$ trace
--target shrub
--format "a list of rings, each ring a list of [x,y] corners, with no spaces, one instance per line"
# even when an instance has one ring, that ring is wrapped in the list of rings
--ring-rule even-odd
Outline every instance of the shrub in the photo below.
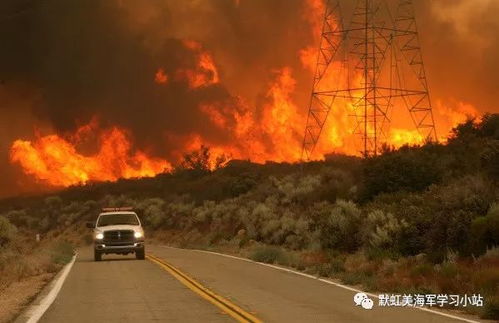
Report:
[[[496,139],[487,143],[487,145],[480,155],[481,166],[484,170],[492,179],[499,180],[499,140]]]
[[[499,204],[495,202],[490,208],[488,212],[485,216],[478,217],[473,220],[471,224],[471,238],[472,248],[475,255],[480,255],[486,252],[487,249],[494,247],[499,245]]]
[[[495,296],[497,297],[492,297],[487,299],[484,303],[484,307],[482,312],[481,315],[482,318],[487,319],[495,320],[499,318],[499,297]]]
[[[332,274],[344,272],[345,270],[344,266],[344,262],[342,259],[338,258],[332,258],[330,262],[330,271]]]
[[[281,225],[280,220],[276,219],[270,219],[262,224],[261,232],[264,241],[270,243],[275,242],[273,236],[279,233]]]
[[[339,200],[333,205],[325,202],[314,205],[315,216],[318,222],[318,227],[320,234],[320,243],[323,249],[334,249],[346,251],[353,251],[357,249],[361,242],[359,230],[361,223],[361,212],[354,202]]]
[[[364,284],[364,285],[368,284],[371,279],[372,281],[372,277],[362,272],[345,272],[341,274],[341,279],[344,284],[353,285]]]
[[[189,170],[196,171],[202,173],[206,173],[210,172],[210,159],[211,155],[210,148],[203,145],[197,150],[195,150],[189,153],[184,154],[183,159],[180,165],[178,165],[176,171],[180,172],[184,170]]]
[[[143,211],[143,220],[146,225],[150,225],[154,229],[159,228],[163,222],[165,217],[163,209],[165,202],[163,199],[157,198],[152,198],[150,199],[146,199],[138,205]]]
[[[499,265],[499,247],[492,247],[494,248],[487,249],[487,250],[484,255],[483,255],[478,259],[482,260],[494,262],[496,260]]]
[[[167,205],[164,209],[164,214],[162,224],[168,228],[173,228],[184,229],[189,228],[194,220],[193,216],[194,212],[194,202],[187,201],[187,198],[181,197],[176,199]]]
[[[438,187],[436,186],[431,189],[429,194],[433,195],[440,208],[446,210],[460,210],[468,213],[479,214],[485,214],[489,208],[492,202],[495,198],[493,188],[488,180],[482,176],[478,175],[469,175],[450,181],[446,184]]]
[[[295,175],[290,175],[280,179],[272,178],[273,184],[275,185],[282,196],[282,203],[307,203],[307,200],[313,199],[313,192],[319,188],[321,184],[321,180],[320,176],[316,175],[299,176]]]
[[[390,213],[386,213],[380,210],[374,210],[368,214],[365,226],[365,238],[367,245],[368,245],[374,248],[384,249],[388,249],[392,250],[396,248],[403,230],[409,226],[404,219],[397,219]]]
[[[421,264],[416,264],[410,268],[410,275],[414,278],[416,278],[420,276],[427,276],[433,273],[433,265],[428,263],[419,263]]]
[[[351,199],[356,197],[357,189],[356,184],[351,173],[345,170],[336,168],[328,167],[324,167],[321,171],[321,186],[317,190],[317,195],[320,200],[326,200],[330,202],[335,202],[337,198],[344,199]]]
[[[453,279],[457,276],[459,271],[457,266],[456,265],[456,264],[449,262],[444,262],[440,267],[440,274],[445,278],[449,279]]]
[[[425,243],[425,252],[436,263],[441,262],[445,257],[447,250],[451,249],[456,251],[462,256],[468,256],[473,252],[473,229],[472,223],[476,217],[485,215],[494,199],[494,192],[493,185],[480,175],[469,175],[451,181],[444,185],[431,187],[424,195],[422,200],[425,204],[422,209],[423,211],[417,222],[411,222],[411,225],[419,226],[419,230],[423,235]],[[423,227],[419,223],[424,223]]]
[[[8,243],[14,239],[16,235],[17,231],[16,227],[10,223],[8,219],[3,216],[0,216],[0,246],[2,246]]]
[[[62,206],[63,202],[60,196],[50,196],[46,198],[45,197],[44,203],[45,201],[45,204],[48,208],[53,210],[58,209]]]
[[[282,253],[278,256],[276,260],[277,264],[285,266],[293,267],[301,270],[305,268],[304,267],[301,257],[299,256],[297,252],[287,251],[281,249]]]
[[[11,283],[26,277],[36,274],[36,270],[25,257],[21,256],[19,253],[15,253],[10,250],[6,252],[0,252],[0,291],[6,287]]]
[[[410,191],[420,191],[441,180],[443,173],[439,162],[440,158],[440,154],[434,151],[433,147],[429,146],[425,149],[419,149],[411,147],[403,147],[396,151],[386,152],[380,156],[371,158],[367,160],[364,170],[364,184],[363,199],[370,199],[379,194],[385,192]]]
[[[230,184],[230,188],[229,189],[232,197],[236,197],[243,194],[248,192],[249,191],[257,185],[257,183],[256,179],[254,175],[250,173],[244,173],[239,176],[234,178]]]
[[[73,246],[69,243],[65,241],[59,241],[54,244],[54,245],[51,250],[51,254],[52,262],[54,263],[63,265],[69,262],[72,258],[74,253],[73,248]]]
[[[20,210],[13,210],[6,213],[5,216],[12,224],[18,227],[30,228],[34,227],[36,222],[37,222],[35,218],[28,216],[26,211],[27,210],[24,209]]]
[[[256,248],[250,256],[251,259],[258,262],[271,263],[271,264],[276,262],[280,259],[283,259],[284,255],[282,250],[280,248],[272,246],[261,246]]]

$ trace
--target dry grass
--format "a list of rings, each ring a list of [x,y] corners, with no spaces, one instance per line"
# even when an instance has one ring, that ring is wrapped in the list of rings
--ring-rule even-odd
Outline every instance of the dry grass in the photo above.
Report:
[[[345,284],[358,286],[366,290],[377,293],[435,293],[468,295],[480,293],[484,298],[484,308],[463,308],[469,312],[479,315],[483,318],[494,319],[499,319],[499,258],[496,250],[475,260],[455,260],[436,265],[429,263],[424,256],[408,257],[395,260],[386,258],[382,259],[371,259],[362,252],[351,254],[326,253],[322,251],[291,251],[279,247],[260,245],[249,254],[251,259],[258,261],[283,265],[296,268],[311,274],[339,279]]]
[[[9,322],[15,318],[18,314],[40,291],[44,287],[46,283],[50,281],[55,274],[53,273],[46,273],[29,277],[20,281],[14,282],[4,289],[0,291],[0,322]]]

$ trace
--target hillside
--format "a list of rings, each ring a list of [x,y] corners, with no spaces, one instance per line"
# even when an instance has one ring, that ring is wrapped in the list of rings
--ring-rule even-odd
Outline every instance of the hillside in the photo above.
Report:
[[[259,164],[234,160],[215,170],[208,168],[209,149],[186,155],[184,163],[172,173],[154,177],[72,187],[50,195],[12,198],[0,200],[0,274],[12,270],[8,262],[17,256],[10,251],[20,240],[40,233],[43,240],[70,240],[74,244],[89,238],[84,222],[94,220],[102,206],[133,206],[138,210],[151,237],[174,244],[190,247],[220,249],[247,255],[255,260],[278,263],[321,275],[334,277],[350,284],[362,284],[369,290],[389,292],[483,293],[487,304],[481,311],[482,317],[499,318],[499,114],[486,115],[479,121],[469,121],[456,127],[445,144],[429,143],[419,147],[405,146],[396,150],[386,147],[380,156],[365,159],[332,154],[324,160],[300,164],[274,163]],[[23,250],[22,254],[30,254],[30,250]]]

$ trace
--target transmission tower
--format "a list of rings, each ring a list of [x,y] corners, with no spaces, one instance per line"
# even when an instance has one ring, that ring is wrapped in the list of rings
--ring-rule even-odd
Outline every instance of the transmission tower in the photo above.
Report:
[[[395,10],[395,18],[385,0],[357,0],[348,28],[344,26],[339,0],[329,0],[326,7],[316,68],[302,150],[302,159],[310,159],[325,125],[331,109],[346,109],[353,120],[352,134],[356,134],[360,144],[359,151],[365,157],[378,154],[382,144],[386,143],[393,110],[403,107],[408,111],[417,130],[425,141],[436,140],[436,135],[427,81],[424,68],[412,0],[399,0]]]

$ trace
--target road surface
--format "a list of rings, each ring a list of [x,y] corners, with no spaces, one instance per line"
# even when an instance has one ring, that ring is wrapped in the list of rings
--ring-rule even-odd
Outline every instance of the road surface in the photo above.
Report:
[[[418,310],[406,308],[382,308],[375,306],[371,311],[353,306],[353,296],[355,292],[344,289],[316,280],[249,262],[213,254],[190,250],[177,249],[159,246],[148,246],[147,252],[171,264],[217,294],[225,298],[264,322],[437,322],[460,322],[453,319]],[[191,290],[187,286],[151,260],[136,260],[131,256],[106,255],[101,262],[94,262],[91,247],[79,251],[77,259],[60,292],[55,301],[43,316],[40,322],[218,322],[234,322],[233,318]]]

